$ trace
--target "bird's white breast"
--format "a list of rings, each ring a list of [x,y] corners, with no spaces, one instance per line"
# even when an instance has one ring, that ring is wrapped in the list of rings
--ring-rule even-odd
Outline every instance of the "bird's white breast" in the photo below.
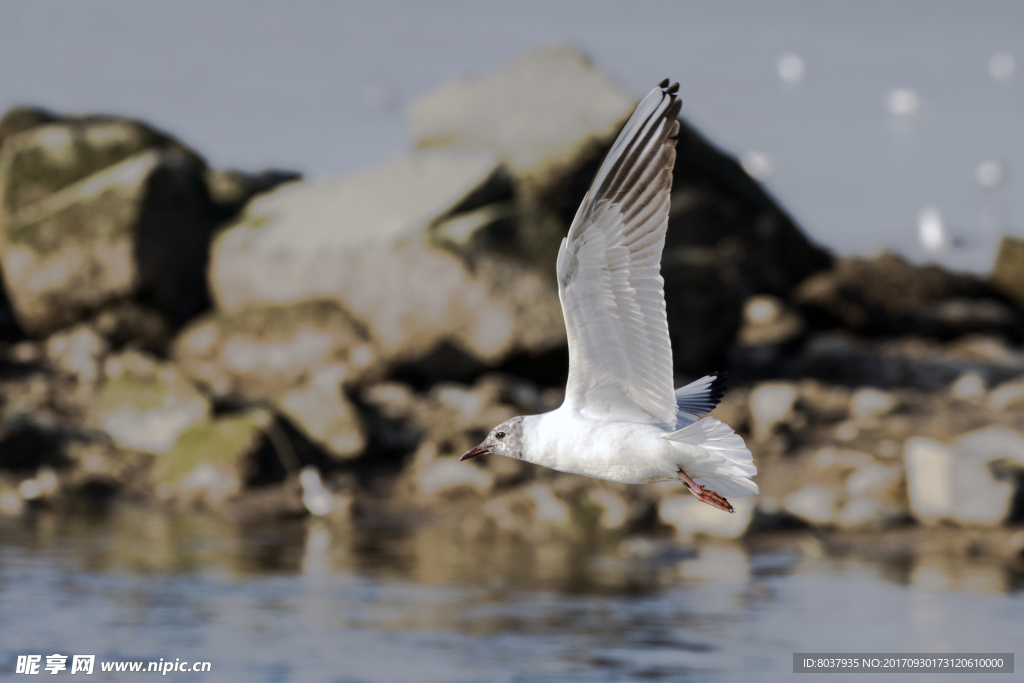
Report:
[[[675,479],[673,444],[660,437],[664,431],[656,425],[591,418],[564,407],[530,419],[524,439],[524,460],[560,471],[625,483],[645,483]]]

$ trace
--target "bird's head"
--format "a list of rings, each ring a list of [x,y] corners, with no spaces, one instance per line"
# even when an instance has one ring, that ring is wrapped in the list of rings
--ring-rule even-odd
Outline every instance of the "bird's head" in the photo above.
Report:
[[[517,416],[503,422],[493,429],[483,442],[468,450],[460,457],[460,461],[470,459],[483,454],[495,454],[518,459],[522,459],[523,433],[523,416]]]

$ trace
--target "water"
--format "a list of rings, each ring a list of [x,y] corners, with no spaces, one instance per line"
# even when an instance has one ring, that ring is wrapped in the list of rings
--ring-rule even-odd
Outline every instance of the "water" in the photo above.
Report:
[[[762,680],[791,680],[792,652],[1008,652],[1019,646],[1024,600],[1019,581],[999,565],[933,557],[879,561],[822,556],[810,535],[776,544],[688,546],[664,539],[569,543],[463,542],[439,528],[404,534],[329,528],[307,520],[245,527],[198,517],[166,517],[129,511],[96,521],[45,516],[31,523],[4,521],[0,527],[0,667],[12,672],[17,654],[96,654],[97,660],[210,661],[211,673],[168,673],[168,680],[240,681],[493,681]],[[128,675],[96,672],[96,680],[128,680]],[[928,680],[963,681],[963,677],[928,675]]]

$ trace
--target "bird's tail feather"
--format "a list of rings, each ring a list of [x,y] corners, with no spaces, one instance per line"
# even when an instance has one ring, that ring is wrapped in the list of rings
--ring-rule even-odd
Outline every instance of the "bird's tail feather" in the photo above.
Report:
[[[750,479],[756,474],[756,467],[753,462],[752,455],[741,436],[737,434],[727,425],[716,419],[708,417],[673,432],[663,435],[666,439],[699,447],[707,455],[689,466],[692,470],[684,468],[696,483],[709,488],[722,495],[735,497],[759,493],[758,485]]]

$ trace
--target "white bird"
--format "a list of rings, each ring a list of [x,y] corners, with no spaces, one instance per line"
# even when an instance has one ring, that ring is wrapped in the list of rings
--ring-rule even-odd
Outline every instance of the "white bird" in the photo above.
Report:
[[[700,500],[722,510],[734,511],[725,497],[758,493],[752,457],[742,438],[721,421],[703,416],[711,411],[724,393],[724,374],[714,373],[674,391],[672,357],[660,263],[666,237],[679,111],[678,85],[665,80],[640,102],[604,160],[563,241],[557,257],[557,280],[569,347],[569,372],[564,404],[545,414],[514,417],[497,426],[482,443],[463,453],[461,461],[485,454],[498,454],[562,471],[624,483],[644,483],[679,480]]]

